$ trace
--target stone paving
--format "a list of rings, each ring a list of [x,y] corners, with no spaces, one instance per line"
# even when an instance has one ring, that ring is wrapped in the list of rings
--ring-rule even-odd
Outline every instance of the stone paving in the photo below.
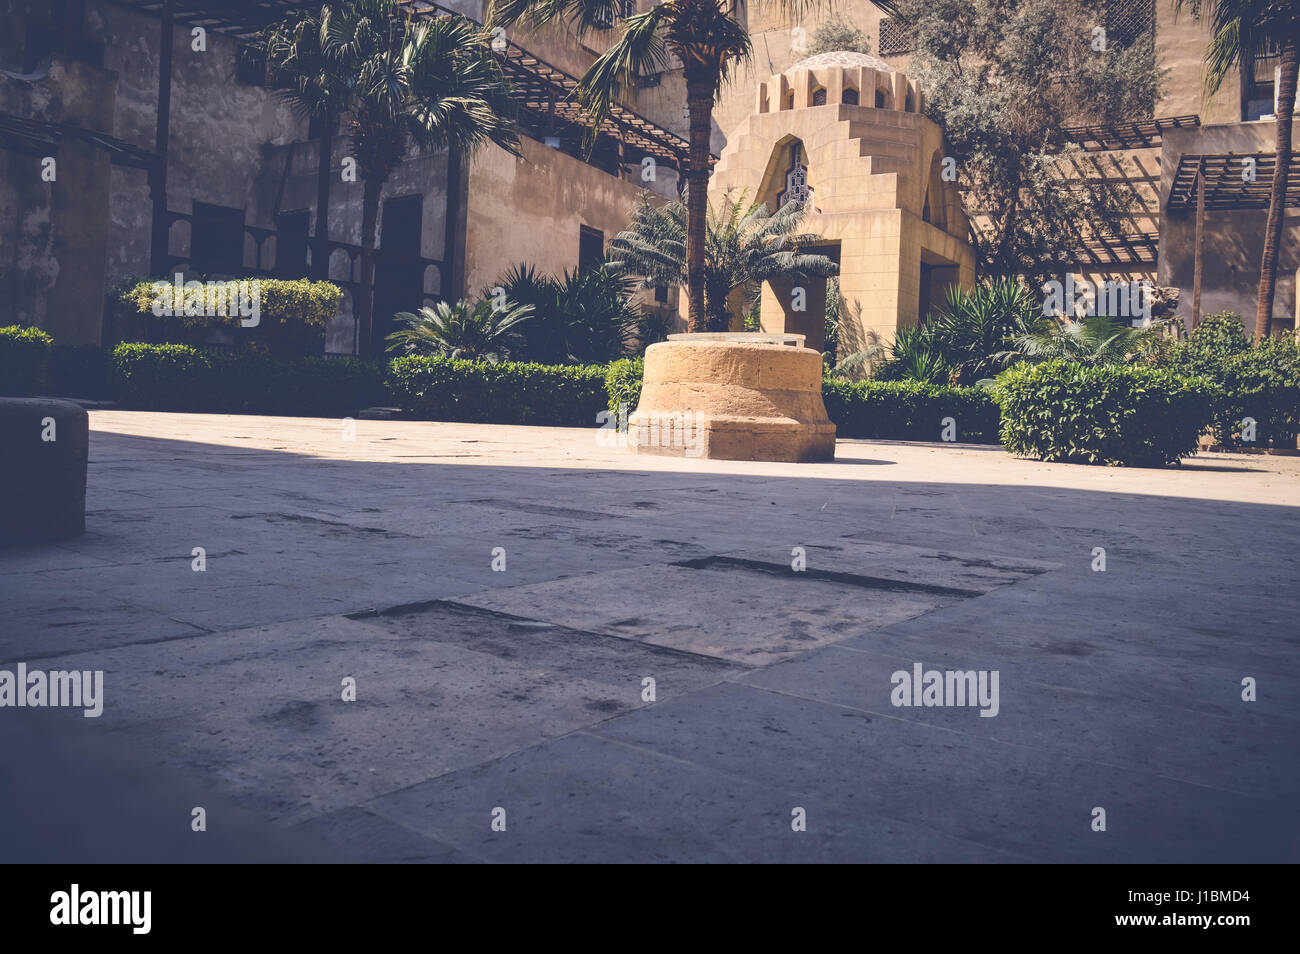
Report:
[[[993,448],[839,441],[836,462],[804,465],[648,458],[598,444],[593,431],[358,420],[353,440],[332,420],[92,411],[87,534],[57,546],[0,549],[0,668],[104,670],[104,712],[95,720],[61,709],[0,708],[0,860],[619,861],[1300,861],[1300,594],[1296,589],[1300,458],[1207,454],[1169,471],[1105,469],[1022,461]],[[923,669],[998,672],[997,716],[982,717],[978,706],[894,706],[894,673]],[[207,832],[189,830],[193,806],[207,809]],[[1242,701],[1244,678],[1256,679],[1257,701]],[[342,700],[343,679],[355,679],[356,702]],[[1105,548],[1106,572],[1093,571],[1095,547]]]

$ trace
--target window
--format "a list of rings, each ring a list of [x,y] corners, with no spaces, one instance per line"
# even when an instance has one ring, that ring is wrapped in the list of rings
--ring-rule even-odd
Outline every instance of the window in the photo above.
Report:
[[[307,210],[297,210],[278,214],[277,219],[276,252],[275,259],[275,275],[284,278],[298,278],[307,276],[308,231],[310,216]]]
[[[1251,65],[1242,64],[1242,120],[1251,121],[1275,114],[1275,71],[1280,61],[1278,53],[1260,53]]]
[[[877,89],[875,92],[875,98],[874,102],[875,108],[886,108],[886,98],[884,92]]]
[[[191,246],[190,263],[193,269],[203,274],[236,275],[243,271],[244,233],[244,211],[240,209],[194,202],[191,220]]]
[[[603,266],[604,261],[604,240],[602,231],[581,225],[580,230],[579,255],[579,271],[583,272]]]
[[[1128,48],[1147,34],[1154,34],[1155,22],[1155,0],[1109,0],[1105,5],[1105,25],[1108,45],[1114,43]]]
[[[843,103],[850,105],[859,105],[859,94],[857,89],[850,87],[846,87],[843,92]]]
[[[668,301],[668,285],[656,285],[654,288],[654,301],[659,304],[666,304]]]
[[[815,90],[812,95],[812,106],[821,106],[826,105],[827,99],[827,90],[823,87]]]
[[[879,55],[883,57],[902,55],[908,52],[906,33],[903,27],[898,23],[890,19],[882,19],[879,25]]]

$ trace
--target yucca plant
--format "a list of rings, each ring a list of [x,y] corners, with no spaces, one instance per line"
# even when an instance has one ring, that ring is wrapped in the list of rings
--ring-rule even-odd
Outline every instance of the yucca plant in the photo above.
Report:
[[[402,312],[395,315],[395,319],[405,324],[405,328],[387,336],[389,351],[405,354],[421,354],[495,363],[507,360],[522,347],[521,325],[532,315],[532,307],[509,304],[498,308],[490,298],[472,305],[462,299],[454,305],[441,301],[432,307],[422,307],[418,313]]]
[[[800,231],[806,209],[793,199],[774,214],[764,202],[748,202],[744,191],[737,198],[729,194],[708,211],[703,285],[707,331],[727,331],[731,315],[727,306],[733,290],[744,289],[742,308],[747,313],[760,295],[762,282],[775,279],[797,280],[838,275],[838,265],[828,257],[809,250],[824,240],[821,236]],[[631,227],[611,239],[609,255],[612,266],[642,277],[644,286],[689,284],[687,257],[688,209],[681,201],[656,206],[648,193],[643,193],[633,213]]]
[[[532,265],[521,264],[511,269],[501,280],[500,286],[509,302],[531,307],[534,316],[523,329],[525,341],[524,352],[530,360],[551,364],[571,363],[586,364],[606,363],[626,354],[641,318],[639,310],[632,302],[636,281],[609,266],[567,271],[559,279],[537,273]]]
[[[1039,304],[1024,285],[1014,278],[987,280],[969,291],[954,285],[945,290],[942,303],[926,322],[937,348],[952,371],[953,384],[970,385],[981,379],[992,377],[1020,357],[1011,344],[1013,338],[1033,331],[1041,315]]]

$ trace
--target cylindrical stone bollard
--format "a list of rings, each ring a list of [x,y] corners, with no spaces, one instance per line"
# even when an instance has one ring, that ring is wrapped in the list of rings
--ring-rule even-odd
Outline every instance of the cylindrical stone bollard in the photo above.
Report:
[[[639,404],[629,421],[628,443],[635,453],[742,460],[777,461],[826,461],[834,458],[835,425],[828,419],[821,393],[822,357],[814,350],[777,343],[788,338],[802,342],[800,337],[739,334],[676,335],[647,349]]]
[[[49,542],[76,536],[85,531],[85,502],[88,456],[88,413],[72,402],[41,398],[0,398],[0,545]]]

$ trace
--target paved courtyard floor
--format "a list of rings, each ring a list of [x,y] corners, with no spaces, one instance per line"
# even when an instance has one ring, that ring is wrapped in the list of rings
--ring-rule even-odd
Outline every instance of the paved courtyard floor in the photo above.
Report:
[[[92,411],[87,534],[59,545],[0,550],[0,669],[103,670],[104,710],[0,709],[0,860],[653,861],[1300,861],[1300,458],[1207,454],[1169,471],[1089,468],[1018,460],[995,448],[840,441],[834,464],[792,465],[661,459],[598,445],[594,431],[358,420],[354,437],[336,420]],[[894,706],[894,673],[932,670],[998,673],[996,705]],[[206,810],[206,832],[190,831],[193,808]]]

